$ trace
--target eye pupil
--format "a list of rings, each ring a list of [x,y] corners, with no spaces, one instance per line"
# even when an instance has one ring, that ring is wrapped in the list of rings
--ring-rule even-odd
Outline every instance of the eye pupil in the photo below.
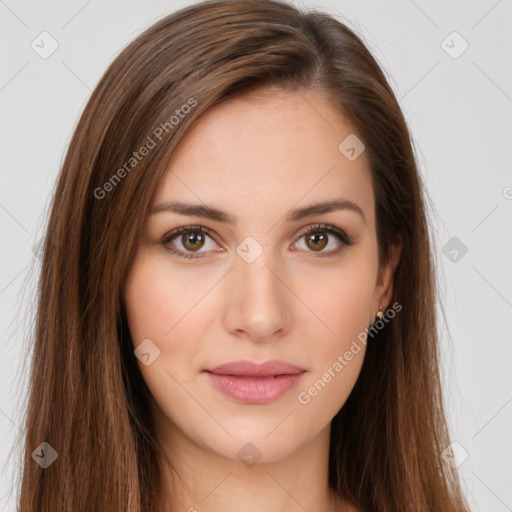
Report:
[[[314,249],[322,249],[324,248],[326,244],[327,237],[326,235],[321,233],[322,232],[312,232],[314,233],[310,233],[307,237],[308,239],[308,243],[313,240],[313,244],[315,244],[311,247]]]
[[[195,249],[201,248],[204,243],[204,238],[202,234],[201,233],[193,232],[192,231],[185,234],[183,236],[183,245],[188,249],[194,250]],[[200,243],[198,246],[196,243],[198,240]]]

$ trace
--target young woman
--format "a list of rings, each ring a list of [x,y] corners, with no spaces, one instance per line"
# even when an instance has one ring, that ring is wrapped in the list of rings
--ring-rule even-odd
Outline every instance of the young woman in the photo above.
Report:
[[[325,13],[301,10],[280,1],[222,0],[200,3],[167,16],[140,35],[113,62],[94,91],[75,130],[55,189],[44,247],[19,502],[19,511],[262,511],[459,512],[468,510],[456,473],[441,457],[450,444],[443,408],[437,354],[436,293],[423,186],[418,173],[409,132],[396,99],[376,61],[354,31]]]

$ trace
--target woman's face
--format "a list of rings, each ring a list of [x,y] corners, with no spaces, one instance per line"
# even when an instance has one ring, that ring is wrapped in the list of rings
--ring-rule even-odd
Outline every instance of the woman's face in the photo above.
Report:
[[[153,201],[155,211],[146,220],[143,237],[124,289],[130,331],[142,375],[154,398],[152,409],[159,431],[173,440],[181,439],[231,459],[248,456],[266,461],[276,461],[290,454],[329,428],[330,421],[344,404],[358,377],[365,353],[364,332],[375,319],[380,303],[385,311],[392,294],[392,274],[397,258],[379,270],[372,184],[366,154],[349,125],[345,124],[327,100],[315,93],[272,93],[258,97],[238,97],[211,109],[193,124],[171,159],[167,173],[159,185]],[[261,363],[273,360],[283,362],[260,371],[237,363],[211,373],[216,367],[239,361]],[[174,201],[194,206],[185,215],[169,207]],[[329,210],[303,208],[336,201],[343,207]],[[177,235],[174,229],[193,225]]]

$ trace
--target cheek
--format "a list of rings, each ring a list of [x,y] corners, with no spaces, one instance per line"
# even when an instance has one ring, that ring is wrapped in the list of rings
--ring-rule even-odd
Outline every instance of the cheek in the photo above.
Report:
[[[328,317],[327,321],[334,334],[314,338],[314,352],[310,353],[312,363],[310,372],[296,393],[296,401],[310,419],[318,418],[323,422],[330,421],[345,403],[357,380],[363,363],[366,350],[365,340],[361,335],[364,329],[366,315],[356,308],[355,302],[348,302],[345,310],[338,310]]]
[[[141,248],[135,259],[126,280],[124,292],[128,324],[134,349],[144,340],[149,339],[155,345],[158,356],[148,367],[139,360],[138,365],[145,380],[153,395],[163,397],[165,402],[170,401],[170,395],[180,395],[180,385],[189,385],[202,368],[204,361],[204,340],[209,339],[208,332],[216,316],[218,302],[212,302],[212,288],[218,283],[225,271],[214,272],[206,267],[202,273],[191,264],[189,269],[184,265],[179,267],[169,261],[170,257],[164,252]]]
[[[201,297],[199,291],[187,282],[187,272],[179,272],[165,261],[165,256],[148,254],[142,248],[134,262],[126,281],[124,289],[127,319],[134,350],[145,340],[152,340],[144,342],[152,353],[151,362],[147,366],[139,357],[138,366],[148,387],[159,404],[177,400],[179,395],[177,381],[185,385],[190,378],[188,370],[194,367],[194,355],[197,351],[199,342],[202,337],[199,323],[188,321],[194,313],[194,306],[199,307]]]
[[[368,326],[371,320],[371,309],[374,297],[376,276],[376,259],[370,254],[366,255],[361,253],[349,258],[342,264],[316,276],[315,286],[312,286],[313,279],[307,279],[301,287],[304,300],[318,320],[320,340],[324,340],[322,345],[328,353],[331,349],[343,349],[355,337]]]
[[[355,384],[362,366],[366,349],[366,331],[369,325],[375,284],[376,272],[372,257],[354,259],[329,273],[329,277],[318,280],[319,287],[303,289],[304,300],[315,314],[313,323],[308,327],[309,335],[305,336],[314,349],[310,354],[312,365],[311,374],[298,391],[296,400],[303,406],[307,406],[308,414],[333,417],[347,399]]]
[[[195,277],[192,284],[189,272],[178,270],[166,261],[166,255],[156,255],[146,254],[142,249],[130,271],[125,286],[125,299],[128,321],[134,345],[146,338],[155,339],[159,345],[168,344],[176,335],[182,325],[187,322],[187,315],[193,313],[193,309],[199,306],[202,298],[208,289],[207,283],[198,287]]]
[[[144,380],[157,404],[165,411],[165,415],[176,423],[180,419],[176,416],[191,399],[183,390],[193,382],[196,355],[200,349],[200,340],[204,338],[201,324],[196,321],[202,298],[211,286],[206,283],[199,288],[190,284],[190,277],[187,271],[180,271],[168,263],[165,256],[151,254],[141,249],[131,268],[124,287],[124,293],[128,325],[134,349],[144,340],[151,339],[150,350],[156,355],[147,366],[139,359],[138,365]]]

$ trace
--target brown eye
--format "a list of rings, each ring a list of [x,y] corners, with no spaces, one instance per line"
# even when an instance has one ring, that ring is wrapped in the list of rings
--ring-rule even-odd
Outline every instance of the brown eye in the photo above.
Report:
[[[322,257],[335,256],[341,253],[345,247],[353,245],[354,241],[343,231],[333,226],[326,224],[319,224],[313,226],[302,232],[296,245],[299,249],[302,242],[304,245],[303,250],[310,253],[314,256]],[[324,249],[329,246],[327,250]]]
[[[201,232],[193,231],[188,232],[182,235],[182,242],[183,246],[188,250],[194,251],[201,248],[204,244],[204,236]]]
[[[216,245],[212,237],[211,232],[207,228],[196,226],[184,226],[174,230],[163,237],[160,243],[171,253],[180,257],[190,259],[203,257],[204,253],[209,251],[203,249],[210,249],[215,250]],[[211,246],[208,248],[208,239],[209,239]]]
[[[323,250],[327,243],[328,242],[327,237],[324,233],[317,231],[315,232],[311,232],[306,235],[306,242],[309,247],[314,250]]]

